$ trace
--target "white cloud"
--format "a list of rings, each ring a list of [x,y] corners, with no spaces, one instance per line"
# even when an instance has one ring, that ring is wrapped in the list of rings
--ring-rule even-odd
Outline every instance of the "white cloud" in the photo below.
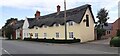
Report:
[[[56,12],[56,6],[59,4],[61,6],[61,10],[64,10],[64,4],[63,6],[64,0],[1,0],[3,1],[0,0],[0,6],[12,7],[22,9],[32,9],[34,11],[39,10],[43,13],[40,14],[44,15],[50,13]],[[92,5],[93,9],[93,10],[97,11],[101,8],[105,8],[104,7],[108,10],[111,11],[110,14],[111,12],[110,16],[113,12],[115,14],[118,12],[114,12],[116,11],[112,9],[116,9],[117,5],[118,7],[118,1],[120,0],[108,0],[110,1],[106,0],[102,1],[104,0],[93,0],[95,1],[91,0],[66,0],[67,2],[67,9],[73,8],[78,6],[82,6],[80,5],[87,3]],[[96,7],[97,10],[95,10]],[[94,14],[96,14],[95,12]],[[26,14],[25,16],[27,16]]]

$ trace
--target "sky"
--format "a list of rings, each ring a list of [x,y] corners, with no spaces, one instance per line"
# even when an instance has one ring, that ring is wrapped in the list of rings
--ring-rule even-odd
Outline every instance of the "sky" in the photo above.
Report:
[[[26,17],[33,18],[35,13],[37,10],[41,12],[41,16],[53,13],[57,11],[56,6],[59,5],[61,6],[61,11],[65,10],[64,9],[64,0],[0,0],[0,28],[5,25],[7,19],[14,18],[18,18],[18,20],[22,20],[21,19],[25,20]],[[108,21],[109,23],[113,23],[114,21],[118,19],[118,12],[120,13],[118,8],[118,6],[119,8],[118,3],[120,0],[66,0],[66,6],[67,10],[70,9],[81,6],[81,5],[90,4],[92,8],[92,11],[94,15],[95,20],[97,21],[98,19],[96,18],[97,14],[97,12],[102,8],[106,8],[104,9],[108,10],[110,19]]]

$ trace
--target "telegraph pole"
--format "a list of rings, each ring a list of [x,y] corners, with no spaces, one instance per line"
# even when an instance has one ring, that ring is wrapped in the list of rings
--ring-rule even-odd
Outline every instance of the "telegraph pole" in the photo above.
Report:
[[[67,40],[67,29],[66,18],[66,0],[64,0],[64,17],[65,29],[65,40]]]

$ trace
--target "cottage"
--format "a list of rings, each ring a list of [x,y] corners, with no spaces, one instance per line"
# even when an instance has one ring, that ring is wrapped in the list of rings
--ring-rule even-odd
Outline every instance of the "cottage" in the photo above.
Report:
[[[60,7],[58,4],[57,8],[57,12],[43,16],[40,16],[41,11],[40,13],[40,11],[36,11],[35,18],[26,18],[23,25],[23,39],[26,38],[32,38],[45,39],[43,38],[48,39],[57,39],[61,40],[65,39],[65,24],[64,15],[64,11],[60,11]],[[67,15],[66,20],[67,28],[66,32],[67,36],[67,39],[75,39],[73,38],[80,39],[82,43],[83,42],[94,40],[94,24],[95,20],[93,15],[91,5],[87,4],[85,5],[83,5],[79,7],[67,10],[66,13],[67,14],[66,17]]]

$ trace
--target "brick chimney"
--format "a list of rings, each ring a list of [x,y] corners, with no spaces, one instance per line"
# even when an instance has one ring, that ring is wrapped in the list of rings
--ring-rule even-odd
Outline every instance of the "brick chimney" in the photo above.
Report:
[[[60,12],[60,5],[57,5],[57,16]]]
[[[35,18],[39,18],[40,16],[40,11],[37,10],[35,16]]]

